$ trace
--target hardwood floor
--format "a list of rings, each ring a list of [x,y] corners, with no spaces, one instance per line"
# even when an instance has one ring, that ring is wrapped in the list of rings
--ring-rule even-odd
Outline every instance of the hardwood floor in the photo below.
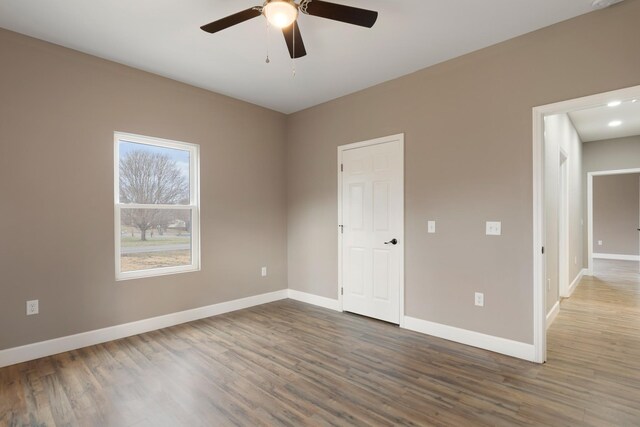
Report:
[[[628,262],[600,262],[596,278],[585,278],[571,299],[563,301],[559,316],[549,331],[549,362],[542,366],[416,333],[354,315],[338,313],[289,300],[282,301],[0,369],[0,426],[46,425],[115,426],[328,425],[446,425],[463,426],[506,425],[640,425],[640,276]]]

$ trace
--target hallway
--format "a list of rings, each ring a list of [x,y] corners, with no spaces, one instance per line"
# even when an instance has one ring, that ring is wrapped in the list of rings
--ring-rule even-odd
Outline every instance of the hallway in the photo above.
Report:
[[[563,401],[570,405],[574,402],[585,408],[583,422],[590,425],[640,425],[640,330],[640,276],[638,262],[626,261],[595,260],[594,277],[585,276],[571,297],[562,301],[559,315],[548,331],[548,363],[540,375],[550,382],[558,384],[558,392],[566,395]]]

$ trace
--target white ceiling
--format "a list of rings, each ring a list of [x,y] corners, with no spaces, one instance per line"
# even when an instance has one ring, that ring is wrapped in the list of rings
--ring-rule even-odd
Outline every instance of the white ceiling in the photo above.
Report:
[[[586,142],[640,135],[640,99],[636,99],[636,103],[631,100],[624,100],[619,106],[611,107],[606,105],[598,107],[572,112],[569,115],[582,141]],[[610,127],[609,123],[616,120],[621,121],[622,125],[615,127]]]
[[[266,65],[266,24],[262,16],[213,35],[200,31],[199,26],[261,3],[255,0],[0,0],[0,27],[35,37],[286,113],[294,112],[392,79],[449,59],[590,11],[591,0],[334,0],[333,2],[379,11],[379,18],[372,30],[306,15],[298,19],[308,55],[296,61],[296,77],[292,78],[292,66],[282,35],[272,31],[270,39],[271,63]]]

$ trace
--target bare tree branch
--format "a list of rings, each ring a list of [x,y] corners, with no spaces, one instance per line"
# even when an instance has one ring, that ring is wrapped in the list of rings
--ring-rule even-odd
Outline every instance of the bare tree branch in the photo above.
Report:
[[[128,153],[120,162],[119,168],[120,174],[120,203],[155,204],[189,204],[189,182],[182,174],[175,160],[164,154],[152,153],[142,150],[136,150]],[[169,221],[168,212],[157,209],[124,209],[123,214],[123,223],[139,228],[141,235],[141,240],[146,240],[146,231],[151,228],[166,228]]]

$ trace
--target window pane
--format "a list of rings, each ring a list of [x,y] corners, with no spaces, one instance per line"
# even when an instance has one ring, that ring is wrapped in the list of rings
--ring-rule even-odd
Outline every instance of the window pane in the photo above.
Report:
[[[189,151],[137,143],[119,141],[119,191],[120,203],[155,204],[190,204],[190,191],[189,173],[191,160]]]
[[[192,217],[191,209],[136,209],[122,208],[121,213],[121,224],[120,249],[121,271],[126,272],[166,267],[187,266],[192,264],[191,241]]]

